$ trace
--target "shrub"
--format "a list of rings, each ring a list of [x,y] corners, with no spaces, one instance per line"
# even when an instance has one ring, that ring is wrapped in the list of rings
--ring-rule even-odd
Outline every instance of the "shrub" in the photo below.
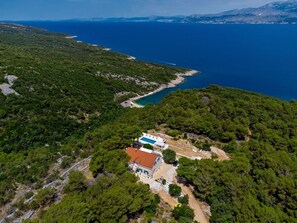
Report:
[[[176,138],[181,134],[181,132],[177,130],[166,130],[165,133],[170,136]]]
[[[170,184],[169,187],[169,192],[171,196],[175,197],[179,197],[181,194],[181,187],[177,186],[179,185],[174,184]]]
[[[178,202],[182,204],[183,205],[188,205],[189,201],[189,196],[187,195],[183,196],[178,198]]]
[[[48,176],[47,180],[46,178],[46,183],[48,184],[54,181],[59,178],[58,173],[56,173],[56,172]]]
[[[55,193],[55,189],[51,188],[45,188],[40,190],[35,197],[34,201],[35,201],[38,207],[42,207],[46,206],[50,204],[54,201]]]
[[[154,202],[157,204],[159,204],[161,200],[160,196],[157,194],[155,194],[154,197]]]
[[[39,207],[39,205],[36,200],[32,200],[34,201],[31,201],[29,205],[28,205],[30,210],[37,210]]]
[[[197,143],[193,143],[195,144],[193,145],[199,149],[206,151],[211,151],[211,145],[207,142],[203,143],[199,142],[195,142]]]
[[[181,205],[183,206],[176,207],[173,209],[172,214],[172,215],[178,222],[185,223],[189,222],[189,223],[193,222],[194,216],[194,212],[190,207],[186,205]]]
[[[30,198],[34,195],[33,191],[30,191],[25,194],[25,199],[29,199]]]
[[[66,157],[62,160],[61,167],[62,169],[66,169],[66,168],[70,167],[71,164],[73,160],[71,157]]]
[[[176,160],[176,152],[172,150],[168,149],[166,150],[165,150],[162,152],[164,161],[165,161],[165,163],[169,164],[173,164]]]
[[[154,216],[156,215],[158,204],[159,204],[161,199],[159,195],[155,194],[154,197],[154,199],[152,203],[146,210],[147,217],[150,219]]]
[[[83,172],[78,171],[74,170],[76,171],[72,171],[69,175],[69,181],[67,185],[65,186],[63,191],[66,193],[81,192],[85,190],[87,186],[87,182],[85,176],[81,173]]]
[[[236,151],[238,146],[237,145],[235,141],[233,141],[224,146],[223,150],[226,152],[231,153]]]
[[[154,148],[152,145],[148,144],[144,144],[143,147],[150,150],[153,150]]]

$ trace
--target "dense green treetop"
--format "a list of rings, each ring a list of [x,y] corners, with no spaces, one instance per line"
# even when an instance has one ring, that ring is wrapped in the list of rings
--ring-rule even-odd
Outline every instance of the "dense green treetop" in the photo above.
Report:
[[[165,149],[167,150],[162,151],[163,158],[165,163],[169,164],[173,164],[176,160],[176,152],[170,149]]]
[[[101,47],[96,47],[67,38],[62,34],[50,33],[43,30],[7,23],[0,23],[0,84],[8,82],[4,79],[4,75],[14,75],[18,77],[13,87],[21,96],[10,95],[6,96],[0,93],[0,151],[9,152],[41,146],[47,144],[54,145],[68,136],[83,130],[94,123],[99,123],[117,115],[120,109],[114,101],[117,93],[125,92],[136,93],[144,93],[156,88],[174,79],[176,73],[186,71],[182,69],[157,65],[134,60],[129,60],[127,55],[106,51]]]
[[[246,136],[249,136],[249,129],[252,133],[252,138],[258,140],[265,140],[273,143],[273,146],[283,148],[288,142],[291,146],[296,139],[297,133],[296,127],[297,123],[297,105],[295,101],[289,102],[257,94],[239,90],[222,88],[217,86],[212,86],[206,89],[196,90],[180,91],[170,95],[164,99],[162,103],[159,105],[161,122],[165,123],[171,128],[187,132],[206,135],[212,139],[224,142],[229,142],[233,140],[244,140]]]
[[[125,110],[118,104],[124,97],[130,97],[136,94],[142,94],[157,88],[175,78],[176,73],[184,72],[186,70],[133,60],[129,60],[127,55],[106,51],[101,47],[97,47],[84,43],[79,43],[73,39],[65,38],[67,34],[52,33],[39,29],[8,23],[0,23],[0,85],[8,82],[5,75],[13,75],[17,77],[12,88],[21,95],[17,96],[12,94],[6,96],[0,92],[0,206],[6,203],[12,198],[16,186],[15,182],[29,184],[37,182],[41,183],[52,163],[61,155],[68,155],[63,161],[64,168],[77,158],[84,149],[84,156],[88,155],[92,148],[85,143],[79,142],[86,132],[93,128],[97,128],[123,114]],[[104,143],[103,148],[113,146],[118,147],[117,143],[112,139]]]
[[[240,90],[222,88],[217,86],[212,86],[206,89],[177,92],[168,96],[159,106],[159,123],[164,123],[171,128],[184,132],[201,134],[222,142],[229,142],[224,148],[232,157],[231,161],[218,162],[213,160],[194,161],[183,158],[179,160],[178,175],[188,183],[194,186],[196,196],[210,204],[212,213],[211,222],[297,222],[297,144],[297,105],[294,101],[288,102]]]
[[[76,171],[72,171],[69,175],[68,183],[63,189],[64,193],[73,193],[77,192],[78,193],[84,191],[87,187],[87,181],[85,177],[82,172],[75,170]]]
[[[181,206],[176,207],[172,210],[172,214],[175,219],[180,223],[192,223],[194,218],[194,211],[189,206],[185,205],[181,205]]]
[[[178,197],[181,195],[181,191],[182,191],[180,186],[179,186],[175,184],[170,184],[169,187],[169,191],[170,195],[177,198]]]
[[[66,185],[65,192],[68,193],[61,203],[52,206],[41,218],[39,222],[55,222],[59,223],[70,222],[115,222],[127,222],[128,219],[137,215],[150,207],[154,200],[154,198],[148,186],[141,183],[137,183],[137,178],[132,173],[128,172],[126,159],[121,159],[115,160],[111,158],[116,155],[119,159],[120,155],[116,154],[116,150],[108,151],[104,151],[106,158],[98,159],[103,154],[94,154],[94,161],[91,165],[91,169],[96,177],[96,182],[92,185],[86,188],[85,180],[79,172],[73,172],[70,176],[68,185]],[[118,151],[120,154],[125,155],[124,151]],[[100,175],[99,172],[98,168],[100,168]]]
[[[172,130],[206,136],[214,140],[223,142],[225,151],[231,155],[231,161],[218,162],[213,160],[194,161],[183,158],[179,160],[180,164],[178,174],[188,183],[194,186],[196,196],[211,205],[212,216],[211,222],[296,222],[297,192],[296,188],[297,182],[297,105],[295,101],[289,102],[253,93],[235,89],[229,89],[216,86],[211,86],[205,89],[181,91],[175,92],[167,96],[160,104],[155,106],[149,105],[143,109],[134,109],[127,111],[124,115],[100,130],[93,132],[92,137],[95,141],[113,135],[122,138],[126,129],[130,126],[130,130],[141,128],[142,132],[159,125]]]

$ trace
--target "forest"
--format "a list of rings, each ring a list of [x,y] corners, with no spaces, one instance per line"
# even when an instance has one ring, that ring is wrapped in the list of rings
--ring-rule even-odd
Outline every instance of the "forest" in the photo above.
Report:
[[[78,172],[70,173],[68,185],[63,189],[64,197],[59,204],[51,204],[56,192],[42,189],[29,206],[40,211],[35,222],[79,222],[125,222],[144,213],[152,218],[156,211],[157,201],[146,185],[137,183],[137,178],[127,171],[127,157],[123,150],[145,131],[162,127],[179,135],[191,134],[200,135],[221,143],[222,147],[231,157],[230,161],[218,162],[212,159],[199,161],[183,158],[179,160],[178,175],[183,181],[194,187],[196,197],[210,205],[212,215],[210,221],[215,223],[244,222],[297,222],[297,101],[290,102],[250,92],[213,85],[204,89],[177,91],[165,97],[159,105],[151,104],[142,109],[125,109],[120,107],[114,97],[119,92],[128,92],[134,94],[146,92],[156,85],[146,87],[122,80],[122,76],[137,77],[140,73],[146,81],[162,84],[174,79],[174,74],[185,70],[136,61],[127,60],[125,55],[105,51],[99,47],[94,47],[68,39],[62,34],[51,34],[45,31],[27,27],[0,23],[0,82],[5,81],[4,75],[9,74],[17,76],[14,88],[20,95],[0,96],[0,206],[7,204],[13,197],[18,184],[30,185],[35,188],[41,189],[49,170],[58,158],[63,158],[61,168],[67,167],[76,159],[92,156],[90,167],[94,179],[91,183]],[[121,74],[121,79],[104,77],[104,73]],[[47,210],[42,209],[47,205],[52,206]]]
[[[106,51],[101,47],[97,47],[84,43],[80,43],[73,39],[65,38],[67,34],[55,33],[50,33],[44,30],[10,23],[0,23],[0,84],[7,83],[6,75],[15,75],[17,79],[12,87],[21,95],[10,95],[6,96],[0,92],[0,206],[6,204],[13,196],[18,183],[28,185],[34,184],[37,188],[41,186],[49,168],[60,156],[69,155],[68,164],[80,155],[72,152],[76,148],[78,152],[82,145],[73,142],[75,138],[83,138],[86,132],[109,122],[124,113],[124,109],[119,105],[120,99],[116,95],[132,95],[146,93],[175,78],[175,74],[186,71],[186,69],[169,67],[133,60],[129,60],[127,55]],[[142,81],[147,85],[141,85]]]
[[[64,189],[65,196],[61,202],[57,204],[53,204],[46,212],[44,211],[40,212],[39,216],[39,220],[27,221],[25,222],[59,222],[68,223],[76,222],[80,223],[87,222],[127,222],[128,219],[135,217],[139,213],[149,209],[154,202],[154,197],[147,185],[137,183],[137,178],[127,170],[127,160],[122,157],[126,155],[123,151],[116,153],[106,151],[109,155],[106,156],[113,157],[114,155],[118,158],[111,161],[105,160],[101,161],[105,165],[110,165],[111,162],[117,161],[119,167],[111,169],[102,169],[101,173],[91,185],[88,184],[86,179],[82,173],[78,171],[72,172],[69,177],[69,182]],[[36,197],[37,209],[43,204]],[[103,173],[108,170],[108,175]],[[50,199],[41,199],[44,201]]]
[[[234,89],[228,89],[216,86],[211,86],[206,89],[177,92],[168,96],[159,106],[159,123],[166,123],[168,127],[184,132],[188,132],[205,135],[212,139],[218,140],[225,143],[224,150],[231,155],[232,161],[219,162],[212,160],[191,161],[185,158],[180,159],[180,164],[178,170],[178,175],[189,184],[195,186],[195,194],[199,199],[207,202],[211,207],[211,222],[297,222],[297,114],[297,105],[296,101],[288,102],[265,96]]]
[[[147,92],[175,78],[176,73],[184,71],[186,69],[173,68],[137,61],[127,60],[128,56],[112,52],[105,51],[103,48],[77,42],[72,39],[65,39],[66,35],[51,33],[37,29],[18,25],[1,23],[0,28],[0,75],[2,82],[5,75],[14,75],[18,77],[13,88],[19,93],[20,97],[13,95],[6,96],[0,94],[1,105],[0,110],[0,151],[7,153],[39,147],[47,144],[54,146],[60,141],[71,135],[82,132],[94,124],[99,124],[114,117],[116,113],[121,112],[118,104],[114,102],[116,93],[127,92],[131,94],[137,94]],[[146,86],[141,86],[132,78],[137,78],[143,82],[147,82]],[[118,75],[120,79],[116,76],[111,79],[110,74]]]
[[[181,91],[170,94],[158,105],[149,105],[142,109],[130,109],[117,119],[87,134],[88,144],[94,147],[101,145],[95,150],[90,167],[95,175],[99,176],[105,171],[120,174],[125,171],[124,164],[119,161],[125,159],[125,155],[120,152],[144,131],[155,128],[161,125],[181,133],[194,133],[203,135],[222,142],[224,150],[229,153],[232,159],[230,161],[218,162],[211,159],[207,160],[190,160],[183,158],[179,160],[178,174],[185,182],[194,187],[197,198],[208,203],[211,207],[211,222],[296,222],[297,216],[297,191],[296,186],[297,162],[297,103],[293,101],[289,102],[241,90],[224,88],[217,86],[211,86],[205,89]],[[123,157],[118,159],[115,154]],[[109,151],[115,155],[109,156]]]

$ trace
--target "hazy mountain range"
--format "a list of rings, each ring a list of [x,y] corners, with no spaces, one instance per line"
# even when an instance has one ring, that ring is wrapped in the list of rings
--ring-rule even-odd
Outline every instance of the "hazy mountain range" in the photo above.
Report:
[[[297,0],[292,0],[288,1],[283,1],[271,3],[257,8],[248,8],[231,10],[216,14],[211,14],[199,15],[199,14],[187,16],[173,16],[169,17],[157,16],[145,17],[123,18],[94,18],[89,20],[94,21],[98,21],[121,22],[158,22],[181,23],[197,23],[220,24],[284,24],[297,24]]]

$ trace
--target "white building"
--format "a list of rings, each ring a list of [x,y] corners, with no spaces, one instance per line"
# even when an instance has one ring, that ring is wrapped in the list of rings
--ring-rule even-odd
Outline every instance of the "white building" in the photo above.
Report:
[[[158,153],[151,150],[141,149],[131,148],[131,147],[126,149],[126,154],[130,157],[129,166],[130,170],[134,172],[142,173],[147,175],[150,177],[152,177],[155,171],[161,166],[162,162],[162,156]]]
[[[153,146],[154,147],[160,148],[163,149],[167,149],[168,147],[167,143],[166,145],[166,140],[160,137],[155,136],[145,133],[144,132],[139,140],[142,144],[149,144]]]

